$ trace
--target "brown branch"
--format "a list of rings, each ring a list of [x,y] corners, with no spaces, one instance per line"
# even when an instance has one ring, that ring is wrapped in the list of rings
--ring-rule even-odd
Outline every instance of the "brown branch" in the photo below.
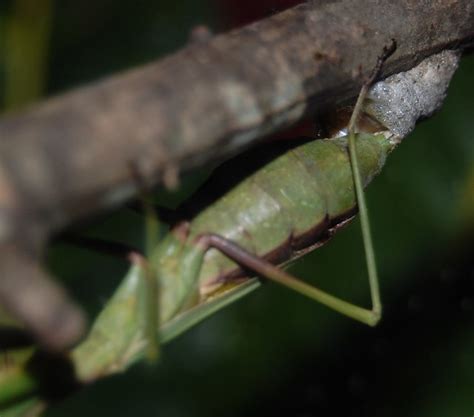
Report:
[[[0,242],[24,256],[30,251],[36,255],[52,232],[83,216],[120,203],[136,192],[128,166],[133,163],[149,183],[158,183],[161,178],[172,178],[176,170],[183,171],[235,153],[263,136],[276,131],[326,107],[336,105],[354,96],[373,67],[379,53],[394,38],[399,48],[384,68],[385,75],[408,69],[425,57],[448,47],[460,48],[472,45],[474,38],[474,5],[472,0],[429,1],[421,0],[380,0],[369,2],[343,0],[336,2],[312,1],[240,29],[189,45],[178,52],[155,63],[111,78],[48,101],[23,113],[7,116],[0,122]],[[58,336],[56,327],[46,328],[54,320],[36,316],[20,299],[23,286],[35,280],[38,274],[31,272],[30,276],[0,290],[0,301],[16,307],[15,314],[52,345],[58,346],[74,336]],[[40,292],[47,317],[56,314],[59,304],[64,305],[61,294],[51,288],[52,299],[48,299],[47,291]],[[0,277],[16,273],[9,264],[7,272],[4,261],[11,251],[0,250]],[[78,317],[71,306],[68,317]]]

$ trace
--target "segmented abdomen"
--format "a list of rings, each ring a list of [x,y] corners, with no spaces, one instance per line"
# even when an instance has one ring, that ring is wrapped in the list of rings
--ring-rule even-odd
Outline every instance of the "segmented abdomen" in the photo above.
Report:
[[[312,245],[322,238],[329,227],[353,213],[356,205],[352,174],[347,151],[347,138],[313,141],[297,147],[277,158],[244,180],[210,207],[198,215],[191,223],[189,242],[200,234],[213,233],[221,235],[237,243],[255,254],[269,258],[276,262],[283,262],[290,259],[295,252]],[[391,147],[389,141],[382,135],[373,135],[359,134],[357,141],[357,147],[361,172],[365,185],[379,172]],[[201,293],[213,292],[229,274],[235,274],[237,265],[212,248],[207,253],[199,278]]]

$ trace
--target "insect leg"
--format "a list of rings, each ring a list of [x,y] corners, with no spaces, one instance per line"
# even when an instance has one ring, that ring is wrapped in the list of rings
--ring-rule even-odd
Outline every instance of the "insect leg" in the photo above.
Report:
[[[145,265],[145,274],[148,289],[147,294],[147,315],[148,317],[146,331],[148,341],[147,350],[147,357],[150,362],[154,362],[158,358],[159,352],[159,342],[157,329],[159,325],[159,297],[160,293],[159,282],[156,269],[154,267],[152,262],[149,262],[153,250],[156,246],[159,233],[159,222],[150,200],[144,199],[144,205],[146,208],[146,226],[145,231],[146,235],[145,252],[147,261]]]
[[[147,185],[136,166],[132,164],[130,167],[132,175],[138,187],[139,195],[145,214],[145,256],[147,261],[143,263],[143,274],[146,280],[147,289],[146,298],[146,317],[147,315],[146,326],[147,349],[146,356],[150,362],[154,362],[158,358],[159,352],[158,328],[159,324],[159,308],[158,304],[159,296],[159,283],[156,270],[150,261],[152,253],[158,242],[160,223],[157,217],[150,195]]]
[[[377,76],[383,63],[394,51],[396,47],[394,40],[392,45],[384,50],[371,76],[363,86],[356,103],[349,125],[349,149],[350,159],[353,175],[358,206],[361,213],[361,224],[367,263],[372,304],[372,309],[365,309],[333,296],[294,277],[290,274],[275,266],[263,259],[252,254],[236,244],[221,236],[213,234],[201,235],[197,242],[204,250],[208,247],[214,247],[242,266],[247,268],[266,278],[282,284],[327,306],[345,315],[369,325],[375,325],[379,320],[382,312],[375,259],[366,204],[364,197],[362,183],[355,148],[355,127],[358,116],[362,109],[364,100],[370,86]]]
[[[364,101],[366,97],[368,90],[378,75],[383,63],[396,50],[396,44],[393,39],[390,47],[384,49],[382,54],[379,58],[375,67],[371,75],[362,87],[349,122],[348,133],[349,156],[352,169],[355,192],[360,215],[361,228],[364,246],[368,274],[372,305],[372,310],[376,316],[380,317],[382,313],[377,269],[371,233],[367,206],[359,168],[355,142],[356,128],[357,120],[362,110]]]
[[[340,313],[359,321],[372,326],[376,324],[380,318],[380,312],[374,308],[371,310],[360,307],[329,294],[302,281],[264,259],[249,252],[233,242],[219,235],[212,234],[200,235],[197,244],[205,248],[212,247],[218,250],[240,265],[255,272],[259,275],[263,277],[276,282],[319,302]]]
[[[145,333],[146,331],[147,347],[146,353],[147,359],[151,362],[155,362],[159,355],[159,348],[160,342],[158,339],[159,332],[157,331],[159,322],[159,308],[158,304],[159,296],[159,286],[157,276],[155,270],[150,262],[145,262],[143,271],[147,286],[146,303],[147,316]]]

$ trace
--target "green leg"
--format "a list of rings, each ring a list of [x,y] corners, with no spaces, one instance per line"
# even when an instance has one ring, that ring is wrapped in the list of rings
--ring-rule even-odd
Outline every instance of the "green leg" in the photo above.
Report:
[[[159,355],[159,349],[160,341],[158,340],[159,314],[159,300],[160,290],[157,272],[151,263],[147,261],[145,269],[145,274],[147,281],[147,316],[148,316],[146,332],[148,341],[147,350],[147,357],[150,362],[155,362]],[[146,235],[145,252],[147,260],[151,260],[151,254],[158,242],[159,230],[159,222],[150,201],[144,199],[144,204],[146,208]]]
[[[352,169],[356,196],[361,218],[361,225],[367,265],[372,305],[372,309],[366,309],[340,299],[302,281],[263,259],[254,255],[232,242],[218,235],[205,235],[201,237],[201,242],[205,245],[211,246],[219,250],[239,264],[254,271],[263,277],[279,283],[313,299],[343,314],[373,327],[380,319],[382,312],[376,266],[367,208],[365,200],[355,147],[355,126],[368,90],[380,71],[382,64],[394,51],[396,46],[394,41],[391,46],[385,49],[368,81],[364,84],[358,98],[348,127],[349,133],[348,139],[350,160]]]
[[[147,293],[146,306],[146,327],[145,331],[147,342],[146,356],[149,362],[155,362],[159,355],[159,349],[160,341],[158,340],[159,317],[159,298],[160,293],[159,282],[156,270],[150,261],[152,252],[158,243],[160,224],[153,206],[153,203],[150,199],[150,192],[146,183],[135,165],[130,166],[132,175],[137,185],[139,192],[139,197],[143,206],[145,214],[145,257],[147,261],[143,266],[143,274],[146,280]]]
[[[382,307],[381,303],[377,269],[367,206],[358,163],[355,140],[357,120],[362,110],[363,106],[368,90],[380,72],[383,62],[396,50],[396,44],[393,39],[391,44],[388,48],[384,48],[382,55],[379,57],[376,65],[371,75],[362,87],[349,122],[348,133],[349,156],[352,169],[355,190],[360,216],[361,227],[371,295],[373,316],[379,320],[382,314]]]
[[[158,339],[159,331],[158,333],[159,319],[159,307],[158,303],[159,297],[159,287],[156,275],[154,269],[150,263],[146,262],[144,269],[144,274],[146,281],[147,290],[146,309],[146,326],[145,330],[147,342],[146,357],[149,362],[154,363],[157,359],[159,355],[160,343]]]
[[[255,272],[261,276],[285,286],[327,306],[336,311],[349,317],[369,325],[374,326],[380,320],[380,310],[374,308],[370,310],[357,306],[325,292],[298,279],[280,268],[257,256],[252,254],[238,245],[227,239],[218,235],[209,234],[201,236],[199,243],[201,245],[215,248],[223,253],[238,264]]]

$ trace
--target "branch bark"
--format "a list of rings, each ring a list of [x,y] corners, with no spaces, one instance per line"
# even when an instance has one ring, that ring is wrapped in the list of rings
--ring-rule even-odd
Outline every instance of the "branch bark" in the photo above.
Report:
[[[253,144],[260,138],[325,108],[334,106],[355,96],[363,81],[372,69],[381,50],[394,38],[399,49],[384,67],[384,75],[409,69],[425,57],[446,48],[463,48],[474,44],[474,5],[471,0],[430,1],[424,0],[379,0],[363,3],[353,0],[342,0],[337,2],[311,1],[237,30],[203,41],[193,43],[174,54],[154,63],[91,85],[45,102],[22,113],[6,116],[0,122],[0,241],[0,277],[18,274],[8,260],[14,247],[16,256],[36,259],[51,233],[86,215],[120,203],[134,194],[135,186],[129,167],[134,164],[149,184],[155,184],[179,171],[184,171],[233,154]],[[0,300],[46,342],[57,348],[79,335],[79,319],[74,306],[64,303],[64,295],[51,286],[51,291],[42,291],[38,303],[47,310],[46,318],[37,316],[20,298],[25,285],[45,279],[31,267],[27,274],[14,285],[0,285]],[[77,331],[57,336],[64,331],[53,318],[58,310],[75,322]]]

